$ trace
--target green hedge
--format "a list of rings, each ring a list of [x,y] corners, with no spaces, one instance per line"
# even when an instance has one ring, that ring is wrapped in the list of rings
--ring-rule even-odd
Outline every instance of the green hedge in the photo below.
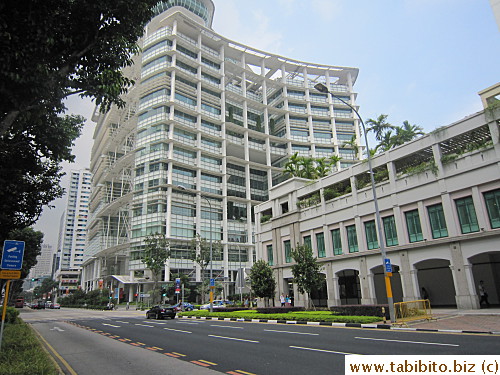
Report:
[[[59,371],[48,353],[44,350],[38,338],[29,325],[19,320],[19,324],[9,324],[5,326],[2,348],[0,352],[0,375],[29,374],[58,375]]]
[[[359,316],[370,316],[383,317],[382,308],[385,308],[385,314],[388,319],[389,317],[389,309],[387,304],[383,304],[379,305],[350,305],[334,306],[330,307],[331,311],[340,315]]]
[[[229,312],[211,312],[204,310],[199,311],[194,311],[179,313],[178,316],[185,317],[207,317],[226,318],[249,319],[261,319],[274,320],[297,321],[326,322],[353,323],[372,323],[382,320],[378,317],[370,316],[340,316],[327,311],[298,311],[279,314],[265,314],[259,313],[255,310],[244,310]]]

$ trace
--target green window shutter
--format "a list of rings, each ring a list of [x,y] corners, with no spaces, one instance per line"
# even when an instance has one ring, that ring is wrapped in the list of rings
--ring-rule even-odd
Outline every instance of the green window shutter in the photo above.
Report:
[[[448,234],[443,208],[441,203],[436,205],[430,206],[427,208],[428,210],[429,219],[433,238],[435,239],[449,236]]]
[[[407,225],[409,240],[411,243],[416,242],[423,241],[423,235],[422,231],[419,217],[418,210],[413,210],[405,213]]]
[[[350,226],[346,227],[347,232],[348,244],[349,252],[352,253],[357,252],[359,251],[357,237],[355,224]]]
[[[319,258],[326,257],[326,253],[324,237],[324,233],[317,233],[316,236],[317,247],[318,255]]]
[[[455,200],[459,220],[461,228],[462,233],[465,234],[479,231],[479,227],[475,210],[473,202],[472,197],[468,197]]]
[[[285,259],[286,263],[290,263],[292,262],[291,249],[291,245],[289,240],[288,240],[284,242],[285,254]]]
[[[398,241],[394,215],[391,216],[383,218],[383,222],[385,238],[387,247],[393,246],[397,246],[399,244]]]
[[[492,229],[500,228],[500,189],[490,192],[484,193],[484,197],[487,209],[489,219],[490,223]]]
[[[267,249],[268,263],[270,266],[274,265],[274,261],[273,250],[272,245],[267,245]]]
[[[332,241],[333,247],[333,254],[336,255],[341,255],[342,253],[342,245],[341,240],[340,229],[333,229],[335,230],[331,230]]]
[[[370,250],[379,248],[377,235],[375,225],[375,221],[371,220],[373,221],[365,222],[365,231],[367,244],[367,248]]]

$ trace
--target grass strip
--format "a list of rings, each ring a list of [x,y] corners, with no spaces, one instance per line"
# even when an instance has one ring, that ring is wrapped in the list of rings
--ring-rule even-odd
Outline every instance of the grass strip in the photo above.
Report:
[[[0,375],[58,375],[59,373],[57,368],[49,354],[43,349],[42,345],[30,326],[23,322],[15,324],[6,324],[4,328],[2,347],[0,353]]]
[[[381,321],[381,317],[367,316],[340,316],[327,311],[306,311],[292,312],[277,314],[263,314],[253,310],[247,310],[227,312],[211,312],[204,310],[200,310],[198,311],[193,311],[180,313],[179,316],[192,317],[217,317],[226,318],[249,319],[261,319],[276,320],[299,321],[324,322],[353,323],[366,324]]]

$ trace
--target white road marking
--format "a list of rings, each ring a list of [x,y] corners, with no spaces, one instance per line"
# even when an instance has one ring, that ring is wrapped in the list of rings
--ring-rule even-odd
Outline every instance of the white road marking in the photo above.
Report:
[[[240,341],[254,343],[259,343],[259,341],[249,340],[236,338],[221,336],[211,335],[207,335],[210,337],[225,339],[237,341]]]
[[[185,324],[196,325],[200,323],[188,322],[177,322],[177,324]]]
[[[129,322],[121,321],[114,321],[116,322],[125,324],[129,324]]]
[[[148,321],[144,321],[144,323],[148,323],[153,324],[164,325],[168,323],[162,322]]]
[[[288,346],[291,348],[305,350],[322,352],[335,354],[350,355],[360,355],[356,353],[351,353],[336,351],[326,350],[314,348],[301,347],[295,346]]]
[[[60,332],[64,332],[65,330],[60,328],[56,326],[53,328],[49,330],[55,330]]]
[[[169,328],[162,328],[165,330],[173,331],[182,333],[186,333],[190,334],[193,332],[188,331],[180,330]]]
[[[448,346],[452,346],[457,347],[460,345],[454,344],[437,343],[431,342],[422,342],[412,341],[400,340],[384,339],[372,338],[358,337],[354,337],[357,339],[368,340],[377,341],[396,342],[404,343],[419,344],[429,345]]]
[[[287,333],[291,334],[308,335],[312,335],[316,336],[320,334],[314,333],[306,333],[290,331],[275,330],[271,330],[265,329],[264,331],[270,332]]]
[[[139,326],[149,327],[153,328],[155,326],[149,325],[135,323],[137,324],[134,325]]]
[[[102,323],[102,325],[109,326],[117,328],[121,327],[121,326],[109,324],[107,323]]]
[[[212,325],[210,326],[217,327],[225,328],[236,329],[243,329],[243,327],[235,327],[231,326],[217,325]]]

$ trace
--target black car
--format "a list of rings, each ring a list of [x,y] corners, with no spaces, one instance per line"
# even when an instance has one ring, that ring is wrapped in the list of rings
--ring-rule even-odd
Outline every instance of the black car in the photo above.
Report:
[[[159,319],[163,319],[167,317],[173,319],[176,315],[176,311],[175,307],[167,305],[157,305],[152,307],[151,308],[151,309],[146,312],[146,318],[148,319],[152,318]]]

